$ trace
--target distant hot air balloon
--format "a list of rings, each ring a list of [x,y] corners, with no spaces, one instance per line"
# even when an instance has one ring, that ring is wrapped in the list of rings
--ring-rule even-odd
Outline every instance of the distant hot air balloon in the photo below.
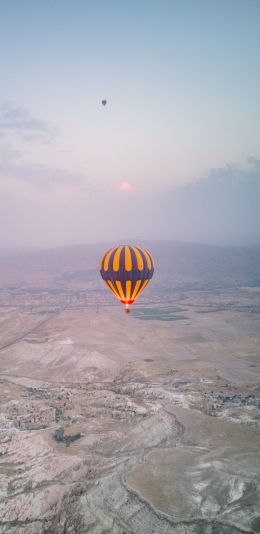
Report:
[[[107,102],[107,100],[102,100],[102,105],[105,106],[106,106]]]
[[[103,256],[100,262],[100,273],[107,286],[112,290],[115,295],[125,307],[125,312],[129,312],[129,305],[133,303],[146,287],[153,275],[154,271],[154,265],[153,260],[149,252],[140,247],[125,245],[110,248]]]

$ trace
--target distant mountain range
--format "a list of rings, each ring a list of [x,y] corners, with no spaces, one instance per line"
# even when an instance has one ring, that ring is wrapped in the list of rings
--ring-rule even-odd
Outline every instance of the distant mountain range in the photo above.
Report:
[[[138,241],[137,245],[143,246],[149,250],[154,258],[155,264],[155,273],[152,286],[157,289],[171,288],[212,289],[240,286],[260,286],[260,244],[240,247],[234,247],[164,241]],[[45,250],[35,249],[4,250],[0,251],[0,287],[16,286],[52,288],[57,287],[82,289],[103,287],[99,275],[99,260],[104,251],[111,247],[115,243],[102,243],[98,244],[92,244],[69,246]]]

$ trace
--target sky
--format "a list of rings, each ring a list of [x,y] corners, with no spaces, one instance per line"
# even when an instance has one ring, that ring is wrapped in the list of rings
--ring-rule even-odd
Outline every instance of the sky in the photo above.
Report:
[[[141,239],[167,239],[228,244],[246,244],[260,241],[260,0],[44,0],[0,0],[0,247],[56,246],[101,241],[125,242]],[[101,105],[102,98],[107,100],[106,106]]]

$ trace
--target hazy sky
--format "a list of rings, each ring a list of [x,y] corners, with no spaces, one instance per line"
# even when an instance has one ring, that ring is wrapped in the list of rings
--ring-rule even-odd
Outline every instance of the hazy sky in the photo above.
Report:
[[[240,243],[260,240],[260,0],[69,0],[0,0],[0,246],[48,246],[95,241],[153,238]],[[104,97],[107,101],[106,108],[100,103]]]

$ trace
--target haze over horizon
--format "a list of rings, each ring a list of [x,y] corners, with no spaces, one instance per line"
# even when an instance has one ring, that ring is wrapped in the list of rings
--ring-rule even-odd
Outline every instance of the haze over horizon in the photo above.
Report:
[[[259,2],[255,0],[222,2],[190,1],[103,1],[47,2],[14,0],[0,4],[1,87],[0,93],[0,248],[31,247],[49,247],[75,244],[125,240],[129,236],[138,239],[173,240],[222,244],[247,244],[260,242],[260,122],[259,118],[260,70]],[[108,105],[102,106],[101,101],[105,97]]]

